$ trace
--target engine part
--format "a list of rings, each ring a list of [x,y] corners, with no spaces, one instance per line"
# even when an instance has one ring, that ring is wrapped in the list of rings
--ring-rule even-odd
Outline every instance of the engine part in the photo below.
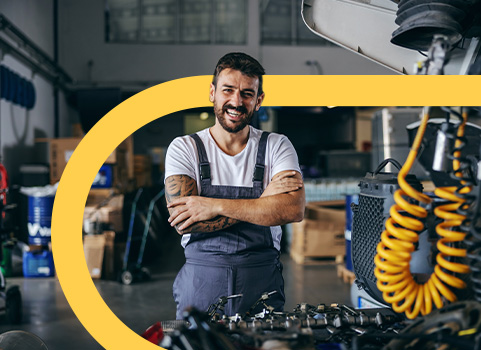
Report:
[[[427,350],[447,348],[452,349],[479,349],[479,339],[475,339],[481,330],[481,304],[471,301],[454,303],[442,309],[434,311],[427,316],[416,321],[407,327],[393,340],[382,349],[386,350],[423,349]]]
[[[207,311],[208,314],[211,318],[216,320],[220,318],[224,313],[224,306],[227,304],[228,300],[242,297],[244,295],[242,294],[236,294],[238,295],[233,295],[225,297],[225,296],[219,298],[217,302],[210,305]],[[221,314],[217,313],[218,310],[220,310]]]
[[[190,326],[182,325],[171,333],[164,332],[165,336],[159,345],[170,350],[238,349],[282,349],[311,350],[326,347],[344,349],[349,347],[353,338],[377,331],[383,333],[396,333],[405,326],[400,323],[400,317],[387,308],[381,309],[356,310],[344,304],[320,304],[316,306],[304,303],[298,305],[292,312],[259,313],[252,317],[248,316],[225,317],[220,320],[213,319],[207,314],[194,309],[185,311],[185,320]],[[378,348],[388,342],[376,340],[371,344]]]
[[[401,0],[398,4],[397,16],[395,22],[400,26],[392,34],[391,42],[396,45],[416,50],[427,51],[436,35],[442,35],[446,37],[446,41],[451,45],[456,45],[466,33],[466,29],[472,26],[473,22],[477,20],[474,12],[479,2],[475,0],[460,1],[454,0]]]
[[[379,302],[384,303],[381,293],[376,285],[377,279],[374,273],[374,258],[376,254],[376,248],[381,238],[381,234],[384,229],[384,224],[389,216],[389,210],[394,203],[393,194],[399,187],[397,183],[397,174],[380,172],[389,163],[393,163],[399,170],[402,166],[396,161],[392,159],[387,159],[379,165],[377,169],[371,173],[367,173],[360,183],[359,204],[352,206],[353,212],[353,224],[351,240],[352,248],[352,258],[354,271],[359,285],[366,290],[369,295]],[[411,186],[422,192],[422,185],[414,175],[408,175],[407,180]]]

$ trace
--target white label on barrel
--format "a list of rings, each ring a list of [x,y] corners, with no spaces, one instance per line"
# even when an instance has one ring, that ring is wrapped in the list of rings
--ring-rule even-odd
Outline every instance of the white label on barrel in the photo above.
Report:
[[[34,237],[35,236],[39,235],[42,237],[47,237],[51,236],[51,228],[49,227],[44,227],[37,223],[28,223],[28,227],[29,235]]]

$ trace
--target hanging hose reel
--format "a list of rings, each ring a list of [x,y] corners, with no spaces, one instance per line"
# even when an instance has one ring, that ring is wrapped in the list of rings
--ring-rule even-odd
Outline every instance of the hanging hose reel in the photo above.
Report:
[[[460,186],[441,187],[436,189],[435,194],[447,202],[434,209],[435,215],[444,221],[436,226],[436,231],[441,238],[437,241],[437,248],[439,252],[436,257],[437,264],[427,282],[421,283],[414,278],[410,270],[411,255],[419,238],[419,234],[424,228],[424,221],[428,214],[427,210],[423,207],[412,203],[413,200],[428,205],[432,202],[431,198],[417,190],[406,181],[409,172],[417,156],[426,128],[429,116],[426,112],[421,123],[407,160],[398,175],[398,181],[401,188],[394,193],[395,204],[390,208],[390,217],[386,222],[386,227],[381,236],[381,240],[376,249],[377,253],[374,260],[376,266],[374,273],[377,278],[377,287],[382,293],[384,301],[392,305],[393,310],[399,313],[405,313],[408,318],[413,319],[421,313],[425,315],[430,313],[434,307],[442,308],[446,300],[452,302],[458,299],[452,288],[462,289],[466,287],[466,283],[457,275],[469,273],[469,266],[457,260],[466,257],[466,249],[460,246],[467,234],[460,229],[465,223],[466,217],[462,211],[467,209],[466,195],[471,191],[471,187],[463,179],[463,171],[461,165],[461,151],[463,143],[464,131],[467,116],[465,114],[461,123],[458,127],[452,158],[453,164],[453,176],[459,180]]]

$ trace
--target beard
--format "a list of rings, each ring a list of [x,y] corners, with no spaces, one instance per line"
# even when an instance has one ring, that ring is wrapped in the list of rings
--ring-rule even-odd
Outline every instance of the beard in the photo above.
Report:
[[[249,112],[244,106],[234,107],[230,105],[226,105],[222,107],[217,107],[214,100],[214,112],[216,117],[223,129],[230,133],[237,133],[242,130],[251,122],[255,110]],[[226,119],[225,114],[227,113],[227,109],[232,109],[244,114],[244,117],[235,122],[234,126],[229,126]]]

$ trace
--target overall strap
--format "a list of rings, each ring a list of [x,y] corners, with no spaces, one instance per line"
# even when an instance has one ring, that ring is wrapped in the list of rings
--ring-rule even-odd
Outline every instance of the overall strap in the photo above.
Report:
[[[260,139],[258,147],[256,162],[254,170],[253,179],[253,181],[254,185],[258,184],[262,185],[263,183],[265,168],[265,158],[267,141],[269,134],[269,132],[263,132]]]
[[[199,136],[195,133],[190,135],[189,136],[193,138],[196,144],[198,153],[199,161],[199,170],[201,182],[203,184],[210,184],[210,180],[211,174],[210,167],[206,151],[202,141],[201,140]]]

